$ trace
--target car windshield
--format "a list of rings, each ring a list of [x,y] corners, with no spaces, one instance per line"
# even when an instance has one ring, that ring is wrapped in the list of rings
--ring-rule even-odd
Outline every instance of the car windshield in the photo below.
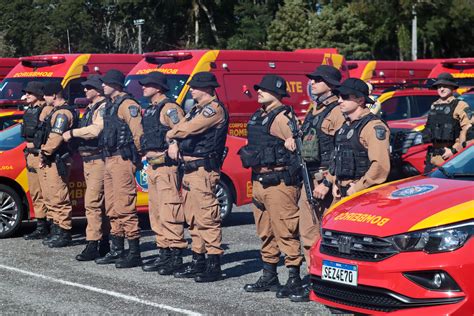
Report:
[[[5,78],[0,85],[0,99],[9,100],[20,100],[24,94],[22,90],[26,87],[27,83],[31,81],[39,81],[44,83],[47,82],[61,82],[62,78]]]
[[[143,79],[146,75],[134,75],[132,76],[127,76],[125,83],[126,88],[128,93],[132,94],[135,99],[139,101],[139,102],[142,107],[146,107],[149,103],[149,99],[144,97],[142,87],[139,83],[139,80]],[[170,90],[166,93],[167,97],[174,101],[177,99],[184,86],[188,79],[189,75],[167,75],[167,79]]]
[[[21,136],[21,124],[17,124],[13,126],[4,130],[0,131],[0,151],[6,151],[15,148],[25,141],[24,140]]]
[[[431,173],[430,177],[441,178],[449,178],[454,179],[474,181],[474,146],[471,146],[462,152],[451,160],[447,162],[441,167]]]

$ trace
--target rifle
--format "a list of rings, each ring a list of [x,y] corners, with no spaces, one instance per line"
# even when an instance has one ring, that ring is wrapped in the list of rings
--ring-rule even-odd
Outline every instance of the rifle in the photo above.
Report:
[[[313,195],[313,189],[312,178],[309,173],[306,163],[302,156],[302,146],[303,148],[302,140],[303,132],[299,128],[296,120],[296,116],[292,107],[289,107],[291,115],[292,116],[288,115],[288,110],[285,114],[289,120],[288,125],[291,131],[296,144],[296,151],[297,163],[300,168],[300,170],[307,199],[309,203],[312,210],[312,214],[313,223],[317,223],[317,218],[320,218],[320,214],[317,214],[317,202]]]

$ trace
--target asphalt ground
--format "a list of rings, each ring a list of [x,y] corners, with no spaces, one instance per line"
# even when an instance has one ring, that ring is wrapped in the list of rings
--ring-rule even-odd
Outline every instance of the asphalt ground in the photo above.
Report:
[[[286,299],[277,299],[274,292],[248,293],[243,290],[244,284],[255,282],[260,275],[261,263],[259,255],[260,242],[256,234],[253,218],[249,205],[234,209],[228,223],[223,229],[223,246],[226,254],[222,257],[224,280],[208,284],[196,283],[191,279],[177,279],[171,276],[161,276],[157,273],[144,273],[141,268],[117,269],[112,265],[97,265],[93,262],[77,262],[74,257],[84,249],[85,239],[84,233],[85,219],[75,219],[73,225],[74,246],[58,249],[53,249],[42,245],[40,241],[25,241],[21,236],[33,230],[34,225],[28,223],[12,238],[0,240],[0,314],[167,314],[171,315],[178,314],[228,314],[239,315],[243,314],[262,315],[266,314],[287,315],[331,315],[330,311],[323,306],[314,302],[304,303],[293,303]],[[144,260],[156,257],[156,248],[153,234],[150,230],[146,214],[140,218],[142,229],[141,249]],[[280,283],[286,282],[287,272],[281,257],[279,269]],[[188,250],[185,254],[185,262],[190,260],[192,253]],[[302,276],[306,273],[306,264],[302,268]]]

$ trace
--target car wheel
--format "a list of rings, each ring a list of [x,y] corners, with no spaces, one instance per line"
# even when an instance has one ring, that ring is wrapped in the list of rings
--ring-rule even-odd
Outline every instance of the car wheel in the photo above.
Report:
[[[10,236],[18,230],[21,224],[23,215],[21,199],[17,193],[11,188],[5,185],[0,184],[0,238],[4,238]]]
[[[223,222],[228,218],[231,213],[233,206],[233,197],[232,192],[229,186],[226,182],[221,180],[217,183],[216,188],[216,197],[219,202],[220,206],[220,210],[221,220]]]

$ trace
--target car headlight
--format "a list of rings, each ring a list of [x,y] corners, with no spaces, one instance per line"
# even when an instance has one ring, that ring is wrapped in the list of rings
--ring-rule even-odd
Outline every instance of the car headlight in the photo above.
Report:
[[[400,252],[417,251],[424,251],[428,253],[435,253],[451,251],[455,250],[463,246],[469,238],[473,235],[474,229],[474,221],[447,226],[439,228],[435,228],[392,236],[387,238]]]

